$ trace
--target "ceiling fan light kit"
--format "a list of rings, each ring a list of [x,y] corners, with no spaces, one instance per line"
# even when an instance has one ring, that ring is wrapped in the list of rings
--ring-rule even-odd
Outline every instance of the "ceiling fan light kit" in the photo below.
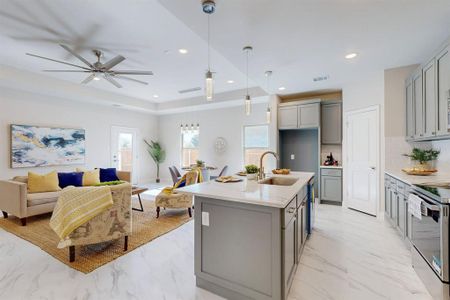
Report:
[[[103,54],[100,50],[94,49],[93,52],[97,58],[97,62],[91,63],[86,59],[75,52],[66,45],[60,44],[61,47],[75,57],[85,65],[82,66],[62,61],[42,56],[29,53],[26,53],[26,55],[59,63],[79,68],[79,70],[44,70],[44,72],[55,72],[68,73],[72,72],[91,73],[80,83],[87,84],[93,80],[97,81],[101,79],[101,75],[110,83],[116,87],[121,89],[122,85],[117,82],[116,79],[122,79],[146,85],[149,83],[122,75],[153,75],[153,72],[149,71],[123,70],[113,70],[113,68],[125,60],[125,57],[118,55],[103,64],[101,61]]]

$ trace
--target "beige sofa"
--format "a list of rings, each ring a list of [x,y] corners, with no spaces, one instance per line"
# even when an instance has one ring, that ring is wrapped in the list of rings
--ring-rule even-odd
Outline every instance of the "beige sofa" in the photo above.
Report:
[[[28,193],[27,188],[28,176],[17,176],[10,180],[0,180],[0,209],[6,219],[9,213],[10,214],[20,218],[22,225],[26,226],[26,218],[32,216],[52,212],[56,204],[60,192],[32,193]],[[131,172],[117,171],[117,175],[120,180],[130,182],[131,176]]]

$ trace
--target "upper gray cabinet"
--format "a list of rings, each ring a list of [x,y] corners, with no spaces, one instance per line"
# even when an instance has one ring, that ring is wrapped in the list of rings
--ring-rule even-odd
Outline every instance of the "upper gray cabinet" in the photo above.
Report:
[[[316,103],[312,103],[296,105],[289,105],[279,106],[278,111],[278,129],[295,129],[316,128],[320,126],[320,103],[318,102]]]
[[[278,125],[279,129],[292,129],[297,128],[298,124],[298,113],[297,106],[287,106],[283,107],[279,107],[278,110]]]
[[[342,103],[323,103],[321,106],[321,138],[322,144],[342,144]]]
[[[407,79],[405,83],[406,99],[406,139],[410,141],[420,141],[438,139],[450,139],[450,47],[447,46],[425,64],[423,65]]]
[[[433,58],[423,69],[422,73],[423,79],[423,91],[424,127],[424,137],[432,137],[436,135],[437,121],[437,109],[436,86],[436,74],[435,61]]]
[[[436,91],[438,110],[438,120],[437,124],[438,128],[438,135],[448,135],[450,132],[450,117],[449,119],[450,112],[449,108],[450,104],[450,47],[448,47],[436,56],[436,79],[437,93]]]
[[[406,86],[405,90],[406,96],[406,137],[407,140],[411,140],[414,139],[415,133],[415,114],[413,98],[412,81],[412,79],[408,79],[406,82]]]

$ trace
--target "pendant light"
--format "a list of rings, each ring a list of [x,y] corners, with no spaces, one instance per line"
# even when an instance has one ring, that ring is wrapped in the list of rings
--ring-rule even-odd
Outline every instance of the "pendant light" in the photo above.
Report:
[[[246,52],[246,87],[245,106],[245,113],[248,117],[251,113],[251,108],[252,110],[251,103],[251,98],[249,94],[248,81],[248,69],[249,53],[254,49],[250,46],[247,46],[243,48],[243,51]]]
[[[270,76],[272,75],[272,71],[267,71],[266,70],[265,75],[267,79],[267,92],[269,95],[269,99],[267,108],[266,113],[266,121],[269,125],[271,121],[271,116],[270,99]]]
[[[213,99],[214,90],[213,73],[211,72],[210,63],[210,15],[215,12],[215,2],[212,0],[203,0],[202,2],[202,6],[203,12],[207,14],[208,20],[207,34],[208,52],[208,58],[207,56],[208,62],[208,68],[205,75],[205,94],[207,101],[212,101]]]

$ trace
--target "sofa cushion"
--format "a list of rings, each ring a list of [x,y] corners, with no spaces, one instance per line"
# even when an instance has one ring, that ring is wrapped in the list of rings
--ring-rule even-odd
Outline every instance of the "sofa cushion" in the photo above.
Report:
[[[78,187],[83,185],[82,184],[83,172],[70,172],[66,173],[58,173],[59,183],[60,188],[64,188],[68,186],[74,186]]]
[[[106,169],[100,168],[100,180],[101,182],[105,182],[118,181],[119,179],[117,175],[117,173],[116,168],[104,168]]]
[[[30,193],[54,192],[60,190],[58,176],[56,170],[44,175],[34,173],[32,172],[28,172],[28,184],[27,186],[29,194]]]
[[[42,193],[35,193],[27,194],[27,206],[29,207],[43,204],[56,202],[60,194],[60,192],[44,192]]]
[[[83,172],[83,177],[82,182],[83,186],[92,186],[96,185],[100,183],[100,171],[99,169],[95,169],[91,171],[85,170],[78,168],[77,167],[77,172]]]

